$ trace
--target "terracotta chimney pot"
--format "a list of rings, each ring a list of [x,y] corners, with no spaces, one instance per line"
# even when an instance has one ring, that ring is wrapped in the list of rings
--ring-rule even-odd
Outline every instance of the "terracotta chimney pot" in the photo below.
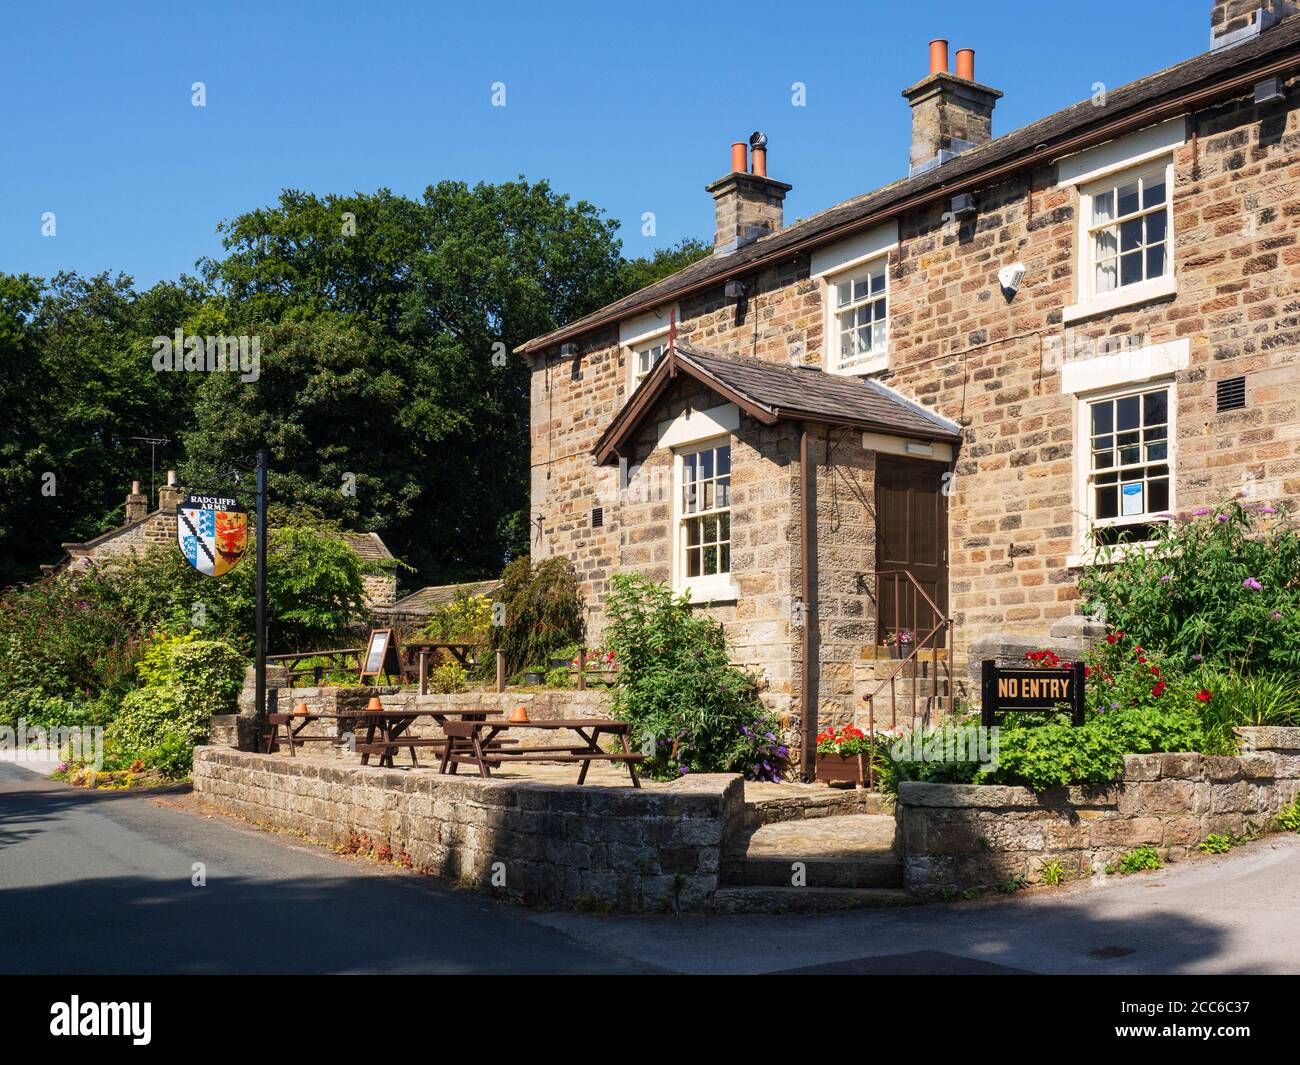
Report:
[[[974,50],[969,48],[957,50],[956,57],[956,76],[965,80],[974,81]]]
[[[930,42],[929,48],[930,52],[930,74],[941,73],[947,73],[949,68],[948,51],[948,41],[944,39],[935,39]]]

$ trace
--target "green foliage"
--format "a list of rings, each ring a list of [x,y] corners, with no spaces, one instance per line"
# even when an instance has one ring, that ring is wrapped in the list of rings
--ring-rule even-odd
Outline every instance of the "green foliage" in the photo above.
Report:
[[[894,793],[902,781],[1018,785],[1039,791],[1071,785],[1103,785],[1119,779],[1123,774],[1125,754],[1200,750],[1204,740],[1201,724],[1194,712],[1172,706],[1135,707],[1089,714],[1082,726],[1074,726],[1062,715],[1045,724],[1028,723],[1019,714],[1000,725],[997,765],[968,761],[919,761],[894,758],[892,751],[883,749],[888,765],[881,777],[882,787]]]
[[[589,204],[556,194],[546,183],[520,180],[494,185],[445,181],[428,187],[418,201],[388,192],[323,197],[286,189],[275,206],[248,212],[220,225],[227,255],[203,264],[206,281],[221,294],[230,332],[263,334],[263,376],[254,392],[223,375],[210,375],[198,403],[195,431],[184,438],[192,482],[225,455],[246,451],[261,438],[272,448],[275,497],[308,503],[355,527],[375,529],[430,582],[495,573],[507,556],[526,550],[527,465],[528,365],[525,359],[493,357],[607,303],[620,289],[617,226]],[[355,497],[337,491],[344,472],[358,475]],[[347,212],[355,217],[355,233],[343,234],[340,220]]]
[[[1222,854],[1231,850],[1235,844],[1232,836],[1218,833],[1211,833],[1197,846],[1201,852],[1211,854]]]
[[[169,737],[177,737],[192,744],[206,737],[210,717],[234,712],[246,661],[233,647],[219,641],[202,639],[196,631],[184,635],[159,638],[149,645],[138,668],[144,686],[127,695],[109,730],[125,749],[141,752],[160,747]]]
[[[1162,868],[1163,864],[1156,849],[1150,846],[1146,846],[1137,848],[1122,855],[1119,862],[1119,868],[1122,873],[1128,874],[1148,870],[1154,870]]]
[[[1010,878],[999,885],[997,889],[1000,893],[1007,894],[1013,894],[1018,892],[1027,886],[1027,877],[1022,874]]]
[[[149,339],[155,335],[172,333],[202,297],[198,281],[186,277],[137,293],[129,277],[104,273],[87,279],[61,272],[50,281],[0,274],[0,403],[5,413],[5,430],[0,435],[0,586],[36,576],[38,564],[58,561],[62,542],[86,540],[122,524],[124,494],[133,477],[149,482],[149,450],[131,437],[142,435],[177,437],[187,422],[195,375],[155,373],[151,365]]]
[[[493,615],[493,600],[485,595],[469,595],[461,590],[452,601],[437,608],[430,616],[420,633],[422,639],[443,642],[458,642],[486,644],[489,639]]]
[[[1051,886],[1060,886],[1065,878],[1065,872],[1063,864],[1059,859],[1054,859],[1043,864],[1040,871],[1044,883]]]
[[[679,271],[714,252],[712,244],[695,238],[684,238],[675,245],[654,251],[649,257],[627,260],[620,264],[618,284],[625,293],[637,291]]]
[[[545,682],[547,687],[556,688],[570,688],[574,686],[574,680],[567,667],[559,667],[546,671]]]
[[[467,672],[457,662],[445,662],[428,672],[428,690],[433,693],[448,694],[463,692],[466,688]]]
[[[1300,797],[1277,814],[1275,822],[1280,829],[1286,831],[1300,832]]]
[[[491,651],[504,650],[507,675],[513,675],[524,669],[536,668],[544,671],[548,659],[556,649],[583,639],[585,632],[585,604],[573,564],[568,558],[552,557],[534,565],[529,557],[525,556],[508,563],[495,597],[504,605],[504,624],[490,628],[489,639]]]
[[[1285,508],[1234,501],[1156,526],[1153,546],[1146,551],[1101,549],[1097,564],[1085,569],[1079,585],[1094,612],[1104,609],[1108,624],[1180,663],[1199,661],[1236,672],[1295,671],[1300,665],[1300,535]]]
[[[144,752],[142,758],[146,766],[156,769],[169,778],[177,779],[187,776],[192,769],[194,744],[182,735],[173,733],[164,737],[158,745]]]
[[[693,612],[687,597],[675,597],[669,587],[635,574],[619,574],[611,578],[612,590],[606,600],[606,642],[621,666],[614,699],[614,715],[632,724],[634,741],[653,736],[656,750],[645,766],[652,775],[668,776],[686,772],[736,771],[765,780],[780,776],[787,751],[778,738],[777,727],[759,702],[756,678],[731,665],[724,630],[715,620]]]

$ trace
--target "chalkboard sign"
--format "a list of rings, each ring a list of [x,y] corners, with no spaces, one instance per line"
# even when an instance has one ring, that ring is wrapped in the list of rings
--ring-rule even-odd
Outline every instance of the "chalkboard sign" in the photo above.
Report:
[[[990,659],[982,661],[982,723],[989,727],[996,723],[996,714],[1006,712],[1047,712],[1063,704],[1068,705],[1073,725],[1082,725],[1084,718],[1084,704],[1085,666],[1080,662],[1070,664],[1068,668],[1002,668]]]
[[[368,677],[376,677],[383,674],[391,678],[396,677],[400,680],[402,673],[398,641],[393,629],[379,629],[371,631],[367,647],[360,670],[360,680],[364,681]]]

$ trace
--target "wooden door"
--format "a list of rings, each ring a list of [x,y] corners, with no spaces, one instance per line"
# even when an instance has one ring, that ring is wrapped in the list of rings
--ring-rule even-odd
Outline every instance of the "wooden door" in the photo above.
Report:
[[[914,640],[924,636],[936,622],[933,608],[901,573],[908,570],[945,616],[948,610],[947,509],[943,488],[947,465],[930,461],[881,455],[877,458],[876,487],[877,571],[881,571],[877,617],[877,642],[882,644],[890,633],[907,629]]]

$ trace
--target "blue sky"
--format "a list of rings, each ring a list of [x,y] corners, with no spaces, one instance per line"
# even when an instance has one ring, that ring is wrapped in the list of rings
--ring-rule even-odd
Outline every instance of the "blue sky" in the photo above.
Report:
[[[790,221],[905,175],[910,118],[900,92],[927,72],[927,42],[935,36],[976,49],[976,78],[1005,92],[994,116],[997,135],[1091,95],[1094,82],[1117,86],[1207,49],[1210,0],[1095,0],[1084,6],[1031,0],[798,3],[431,3],[51,3],[8,4],[0,47],[0,110],[4,131],[0,170],[0,270],[50,276],[58,270],[127,272],[143,286],[193,270],[196,258],[218,252],[217,221],[274,201],[281,187],[340,193],[387,187],[413,197],[438,179],[501,181],[523,174],[595,204],[622,222],[626,254],[639,255],[688,235],[712,237],[712,204],[702,187],[728,169],[729,143],[761,128],[769,134],[769,174],[794,185],[785,206]],[[206,83],[207,107],[190,105],[194,81]],[[57,236],[41,236],[41,215],[56,212]],[[505,82],[507,106],[491,107],[491,85]],[[641,236],[641,215],[655,212],[657,235]],[[806,84],[806,107],[791,106],[793,82]]]

